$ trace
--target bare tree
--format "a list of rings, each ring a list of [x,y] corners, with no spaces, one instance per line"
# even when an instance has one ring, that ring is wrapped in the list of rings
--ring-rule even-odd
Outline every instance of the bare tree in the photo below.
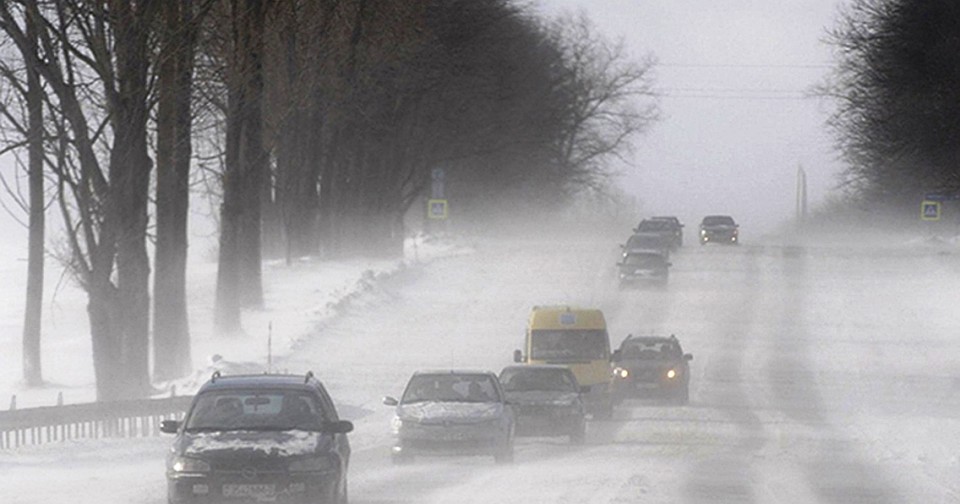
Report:
[[[152,162],[147,153],[147,140],[149,43],[157,2],[145,1],[133,5],[123,0],[96,3],[61,1],[42,8],[36,0],[0,3],[0,27],[24,55],[26,64],[37,71],[49,87],[72,130],[72,140],[76,155],[76,170],[68,171],[69,163],[56,173],[60,190],[60,208],[65,218],[72,255],[70,263],[87,293],[98,397],[102,400],[141,396],[149,392],[149,265],[146,251],[147,193]],[[93,97],[98,83],[103,99],[99,109],[106,112],[111,132],[111,146],[107,159],[107,170],[103,170],[95,145],[102,129],[90,126],[88,113],[99,108],[83,102],[80,92],[87,99]],[[33,51],[21,20],[27,14],[38,20],[38,49]],[[86,72],[97,76],[89,81]]]
[[[221,212],[221,232],[215,315],[217,330],[227,333],[240,330],[240,307],[262,305],[261,241],[261,191],[266,171],[267,156],[263,147],[262,116],[264,24],[270,0],[230,0],[229,22],[231,27],[232,43],[227,72],[228,101],[227,116],[226,163],[223,184],[223,200]]]

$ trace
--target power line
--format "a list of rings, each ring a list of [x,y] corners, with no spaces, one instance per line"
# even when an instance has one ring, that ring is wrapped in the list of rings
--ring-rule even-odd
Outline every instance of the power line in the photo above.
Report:
[[[657,63],[656,67],[675,68],[733,68],[786,69],[825,69],[832,68],[835,66],[828,64],[724,64],[702,63]]]

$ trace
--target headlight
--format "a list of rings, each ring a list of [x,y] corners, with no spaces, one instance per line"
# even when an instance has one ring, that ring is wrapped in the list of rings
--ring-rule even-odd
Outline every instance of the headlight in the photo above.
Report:
[[[678,373],[677,372],[675,369],[671,369],[667,371],[666,376],[668,379],[672,379],[676,377]]]
[[[619,378],[624,379],[628,378],[629,374],[628,370],[624,368],[616,367],[613,372],[615,377]]]
[[[394,416],[391,422],[391,429],[393,434],[396,435],[400,433],[404,426],[404,422],[398,416]]]
[[[700,232],[701,235],[706,235],[707,231],[705,229],[701,229]]]
[[[175,457],[171,462],[170,467],[171,471],[178,474],[197,473],[208,473],[211,469],[209,463],[198,459],[186,457]]]
[[[332,459],[328,457],[321,457],[319,458],[308,458],[294,461],[289,464],[288,468],[291,473],[318,472],[326,472],[331,470],[335,467]]]

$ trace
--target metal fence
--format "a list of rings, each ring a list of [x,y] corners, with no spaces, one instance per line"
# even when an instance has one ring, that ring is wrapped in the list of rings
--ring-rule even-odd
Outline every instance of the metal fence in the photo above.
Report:
[[[160,421],[167,419],[181,419],[193,399],[190,395],[157,399],[149,399],[62,405],[0,411],[0,449],[6,450],[25,446],[79,439],[146,437],[159,435]]]

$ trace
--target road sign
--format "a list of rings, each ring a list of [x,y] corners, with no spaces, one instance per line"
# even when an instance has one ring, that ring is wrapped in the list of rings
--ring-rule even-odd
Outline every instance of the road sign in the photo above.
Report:
[[[428,202],[428,218],[436,220],[445,220],[448,216],[448,201],[445,199],[430,199]]]
[[[941,203],[938,201],[931,201],[923,201],[921,205],[921,219],[925,221],[939,221],[941,213]]]
[[[953,201],[960,200],[960,192],[932,192],[924,194],[924,200],[929,202],[944,201]]]

